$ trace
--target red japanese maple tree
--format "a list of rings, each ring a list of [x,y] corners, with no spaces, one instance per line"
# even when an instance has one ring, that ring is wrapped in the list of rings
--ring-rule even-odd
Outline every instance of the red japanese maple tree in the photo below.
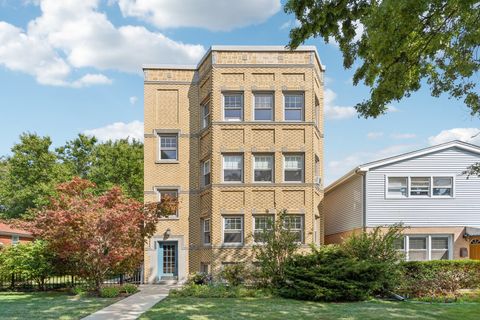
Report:
[[[34,234],[47,241],[60,260],[64,262],[70,273],[84,278],[98,290],[103,281],[108,275],[117,274],[133,271],[139,266],[143,258],[144,241],[155,233],[155,226],[159,218],[170,214],[176,210],[177,203],[176,199],[163,199],[158,203],[153,203],[145,206],[136,200],[127,198],[123,195],[120,188],[115,187],[101,195],[95,195],[95,184],[89,181],[74,177],[72,181],[59,185],[57,189],[57,196],[50,200],[50,204],[39,213],[34,222]]]

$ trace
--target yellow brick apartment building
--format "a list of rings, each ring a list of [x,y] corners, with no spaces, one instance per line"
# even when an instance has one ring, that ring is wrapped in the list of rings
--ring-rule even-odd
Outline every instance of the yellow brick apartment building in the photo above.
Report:
[[[145,114],[144,189],[146,202],[158,201],[165,195],[173,195],[179,198],[179,212],[159,222],[155,236],[148,240],[145,249],[145,282],[157,282],[164,279],[184,280],[192,272],[218,272],[225,264],[254,261],[253,250],[256,234],[272,221],[279,212],[286,208],[288,215],[286,222],[304,246],[324,243],[324,226],[320,206],[323,195],[323,74],[325,69],[321,62],[315,47],[303,46],[292,52],[277,46],[212,46],[197,65],[144,65],[144,110]]]

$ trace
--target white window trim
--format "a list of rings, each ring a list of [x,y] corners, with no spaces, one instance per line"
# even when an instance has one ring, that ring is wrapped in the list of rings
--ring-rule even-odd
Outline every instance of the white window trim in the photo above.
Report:
[[[283,163],[282,165],[283,167],[282,173],[283,179],[281,180],[285,183],[304,183],[305,179],[305,153],[283,153]],[[302,156],[303,161],[302,162],[301,172],[302,174],[301,181],[286,181],[285,178],[285,156],[289,156],[292,155],[290,156],[298,155]]]
[[[209,218],[204,218],[206,219],[202,219],[202,243],[205,245],[210,245],[211,243],[211,235],[212,237],[211,230],[211,219]],[[206,242],[205,233],[207,232],[205,229],[205,224],[206,226],[208,222],[209,228],[208,232],[210,233],[210,241],[208,242]]]
[[[275,179],[275,154],[271,153],[256,153],[252,154],[252,181],[253,183],[264,184],[270,184],[274,183]],[[270,156],[272,159],[272,169],[271,167],[272,175],[272,180],[270,181],[256,181],[255,178],[255,156]]]
[[[243,246],[244,242],[244,216],[234,215],[230,216],[222,216],[222,245],[225,246]],[[225,219],[228,218],[240,218],[241,220],[241,242],[224,242],[225,238]]]
[[[251,119],[256,122],[274,122],[275,120],[275,93],[271,91],[254,91],[252,95],[252,107],[253,105],[252,112],[252,117]],[[256,108],[255,97],[257,94],[260,95],[271,95],[272,97],[272,106],[271,110],[272,112],[272,116],[270,120],[256,120],[255,117],[255,112]]]
[[[436,174],[434,175],[385,175],[385,186],[384,191],[385,195],[385,199],[452,199],[456,198],[456,175],[440,174]],[[438,177],[447,178],[452,178],[452,196],[437,196],[433,195],[433,178],[440,178]],[[414,196],[410,195],[411,185],[411,178],[430,178],[430,185],[429,196]],[[407,196],[403,197],[404,196],[394,196],[388,194],[388,182],[389,178],[407,178]]]
[[[201,168],[202,172],[201,177],[201,186],[204,187],[211,185],[212,181],[211,180],[212,177],[211,172],[211,164],[210,159],[207,159],[201,162]],[[210,174],[210,183],[208,184],[205,183],[205,178],[206,174],[205,169],[207,162],[208,164],[208,170],[209,168],[208,174]]]
[[[423,237],[427,238],[426,251],[427,249],[427,261],[432,261],[432,248],[431,244],[432,242],[432,238],[436,238],[438,237],[442,238],[447,237],[448,239],[448,260],[453,260],[453,238],[451,234],[404,234],[404,250],[398,250],[403,252],[405,257],[405,261],[410,261],[409,256],[409,252],[410,250],[409,245],[409,241],[410,237]]]
[[[256,225],[255,218],[262,217],[270,217],[272,220],[272,230],[273,230],[275,222],[275,216],[271,214],[258,214],[252,216],[252,228],[253,242],[256,244],[263,244],[266,242],[260,242],[255,240],[255,235]]]
[[[286,217],[292,216],[296,217],[300,217],[301,227],[301,241],[295,243],[302,244],[305,242],[305,215],[303,214],[287,214]],[[297,230],[299,229],[295,229],[293,230]],[[292,230],[291,228],[290,230]]]
[[[243,122],[244,120],[245,115],[244,92],[237,92],[235,91],[229,92],[225,91],[227,92],[222,92],[222,117],[223,121],[234,122]],[[225,95],[236,95],[236,94],[241,96],[241,115],[240,119],[230,118],[225,118]]]
[[[158,201],[161,201],[161,196],[162,192],[175,191],[176,191],[177,195],[177,199],[178,201],[180,192],[178,188],[156,188],[155,191],[157,193],[157,197]],[[163,217],[160,218],[163,220],[175,220],[179,219],[179,208],[177,207],[175,215],[171,215]]]
[[[211,109],[210,102],[207,102],[201,105],[201,128],[204,129],[210,126],[211,119],[210,118]],[[208,113],[206,116],[204,113],[204,109],[207,105],[208,107]],[[206,123],[205,119],[207,119],[207,123]]]
[[[167,133],[159,132],[157,133],[158,139],[158,155],[157,155],[159,163],[160,162],[178,162],[179,160],[179,134],[177,133]],[[174,159],[162,159],[161,154],[162,149],[161,144],[161,137],[164,136],[168,136],[175,137],[176,139],[176,158]]]
[[[282,95],[283,99],[283,121],[288,122],[305,122],[305,107],[306,109],[305,102],[305,92],[299,91],[294,91],[288,92],[290,91],[284,91]],[[302,95],[303,97],[302,120],[286,120],[286,116],[285,97],[287,95]]]
[[[242,153],[224,153],[226,154],[222,154],[222,183],[231,184],[235,184],[244,183],[245,176],[244,169],[244,154]],[[231,156],[237,155],[241,156],[241,166],[242,170],[241,179],[240,181],[225,181],[224,176],[224,156],[230,156],[228,155],[233,155]]]

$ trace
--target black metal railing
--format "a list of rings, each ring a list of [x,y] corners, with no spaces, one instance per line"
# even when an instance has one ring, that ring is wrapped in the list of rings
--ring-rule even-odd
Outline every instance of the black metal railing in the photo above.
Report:
[[[30,291],[37,290],[53,290],[72,287],[86,283],[85,279],[70,275],[62,275],[52,276],[42,280],[29,277],[25,275],[12,273],[8,275],[0,275],[0,291],[5,290]],[[104,286],[126,284],[124,283],[143,284],[143,268],[139,267],[136,271],[129,273],[117,275],[113,275],[106,278],[103,283]]]

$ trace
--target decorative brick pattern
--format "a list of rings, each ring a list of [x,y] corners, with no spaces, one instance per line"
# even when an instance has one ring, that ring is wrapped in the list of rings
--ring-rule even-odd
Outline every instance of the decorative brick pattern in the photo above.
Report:
[[[185,267],[186,273],[200,271],[200,264],[209,264],[214,273],[220,271],[224,262],[245,262],[254,260],[252,248],[253,214],[275,213],[287,208],[291,214],[301,214],[304,218],[304,240],[306,249],[310,243],[322,244],[324,236],[321,203],[323,196],[323,187],[315,184],[315,155],[319,160],[319,175],[323,178],[323,73],[312,51],[213,51],[206,56],[196,70],[155,68],[145,69],[145,134],[144,175],[145,202],[157,201],[156,188],[174,188],[179,190],[180,204],[178,219],[163,220],[158,224],[156,235],[147,242],[145,250],[145,278],[155,282],[158,270],[156,251],[158,241],[178,240],[180,250],[185,253],[185,259],[179,262],[179,270]],[[297,123],[284,122],[283,94],[287,91],[304,91],[305,102],[304,111],[305,121]],[[283,183],[283,152],[298,152],[304,154],[304,183]],[[243,155],[243,183],[222,183],[222,153],[235,152]],[[175,132],[179,135],[178,161],[173,163],[158,162],[158,138],[154,133]],[[243,122],[223,122],[223,92],[230,90],[243,92]],[[254,153],[271,153],[274,157],[274,181],[270,183],[253,183],[253,157]],[[223,246],[223,218],[227,214],[243,217],[243,245],[236,247]],[[267,91],[274,93],[274,122],[254,122],[254,92]],[[201,186],[201,160],[210,159],[211,185]],[[205,102],[210,104],[211,125],[205,129],[201,128],[201,107]],[[206,218],[210,219],[211,244],[204,245],[200,221]],[[319,105],[316,114],[314,105]],[[178,274],[182,279],[187,274]]]

